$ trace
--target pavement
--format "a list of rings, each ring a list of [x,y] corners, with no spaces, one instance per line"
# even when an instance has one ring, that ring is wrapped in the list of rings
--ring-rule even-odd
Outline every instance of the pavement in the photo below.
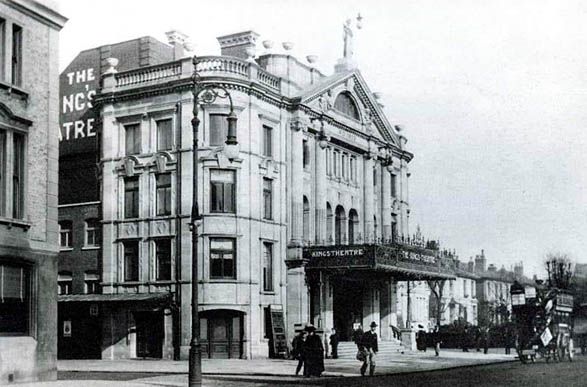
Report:
[[[68,387],[72,386],[95,387],[115,386],[122,387],[187,386],[188,361],[150,360],[133,359],[129,360],[58,360],[58,369],[61,379],[71,379],[45,382],[18,384],[18,386],[50,387],[59,386]],[[325,359],[325,371],[322,378],[304,378],[294,375],[297,361],[278,359],[204,359],[202,365],[205,386],[218,386],[240,381],[249,383],[256,382],[267,384],[288,384],[321,385],[339,378],[360,378],[359,368],[361,363],[355,360]],[[515,354],[505,355],[503,349],[491,349],[487,355],[480,352],[463,352],[459,350],[442,350],[440,356],[436,357],[433,350],[429,348],[428,352],[404,352],[377,359],[376,373],[380,375],[410,373],[506,362],[517,360]],[[87,375],[100,380],[85,380]],[[106,381],[102,375],[112,374]],[[135,375],[125,378],[119,376],[126,374]]]

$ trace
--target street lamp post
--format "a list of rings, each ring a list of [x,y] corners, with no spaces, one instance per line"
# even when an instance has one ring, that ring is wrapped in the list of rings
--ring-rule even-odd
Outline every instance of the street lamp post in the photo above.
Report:
[[[198,252],[198,226],[202,220],[198,204],[198,131],[200,120],[198,116],[199,110],[199,104],[211,104],[218,98],[229,99],[230,111],[227,117],[228,125],[227,138],[225,144],[224,153],[231,161],[238,156],[239,151],[236,133],[237,116],[234,111],[232,98],[228,91],[222,85],[210,83],[202,83],[197,68],[198,59],[195,55],[192,60],[194,70],[192,78],[193,110],[193,117],[191,121],[193,134],[193,156],[192,203],[190,227],[192,238],[192,262],[191,285],[192,294],[191,305],[191,337],[189,353],[189,372],[188,383],[190,387],[202,385],[201,356],[200,332],[198,306],[198,264],[197,260]]]

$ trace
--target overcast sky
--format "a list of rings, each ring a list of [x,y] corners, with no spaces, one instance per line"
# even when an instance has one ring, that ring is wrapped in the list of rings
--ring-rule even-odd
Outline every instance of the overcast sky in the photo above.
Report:
[[[61,34],[61,70],[82,50],[147,35],[165,41],[165,31],[176,27],[190,36],[199,55],[219,54],[216,36],[251,29],[262,35],[259,40],[290,41],[295,44],[293,52],[300,60],[311,53],[319,56],[318,68],[331,75],[335,61],[342,56],[342,23],[360,11],[364,18],[363,29],[355,33],[354,50],[360,69],[373,91],[382,91],[387,115],[392,123],[404,125],[410,150],[416,155],[410,166],[411,229],[420,225],[424,234],[453,249],[465,260],[484,249],[489,262],[508,268],[516,261],[523,261],[528,274],[541,270],[545,253],[553,251],[567,253],[578,262],[587,262],[586,252],[587,126],[587,3],[583,1],[495,1],[383,0],[337,1],[309,0],[264,1],[226,0],[202,1],[58,0],[61,11],[69,20]]]

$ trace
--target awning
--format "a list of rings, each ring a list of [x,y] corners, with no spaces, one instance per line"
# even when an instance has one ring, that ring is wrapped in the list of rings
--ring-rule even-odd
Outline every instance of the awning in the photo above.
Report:
[[[58,302],[130,302],[153,301],[166,301],[171,299],[171,295],[168,293],[127,293],[125,294],[82,294],[60,295],[58,297]]]
[[[391,273],[394,277],[398,277],[402,280],[456,279],[454,269],[448,260],[440,258],[435,251],[428,249],[396,243],[391,245],[373,244],[325,246],[314,246],[303,249],[304,257],[307,261],[306,270],[324,270],[365,271],[385,273]]]

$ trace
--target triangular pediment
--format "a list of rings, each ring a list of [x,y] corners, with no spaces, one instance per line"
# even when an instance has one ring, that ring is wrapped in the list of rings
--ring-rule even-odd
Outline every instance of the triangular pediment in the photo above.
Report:
[[[317,112],[324,113],[335,119],[339,119],[349,123],[349,126],[360,127],[361,131],[373,136],[384,142],[390,142],[398,146],[400,146],[399,135],[386,117],[384,113],[358,69],[342,73],[337,73],[329,77],[324,78],[321,82],[301,92],[299,96],[299,103]],[[335,107],[335,101],[341,93],[349,96],[357,107],[358,117],[349,117]]]

